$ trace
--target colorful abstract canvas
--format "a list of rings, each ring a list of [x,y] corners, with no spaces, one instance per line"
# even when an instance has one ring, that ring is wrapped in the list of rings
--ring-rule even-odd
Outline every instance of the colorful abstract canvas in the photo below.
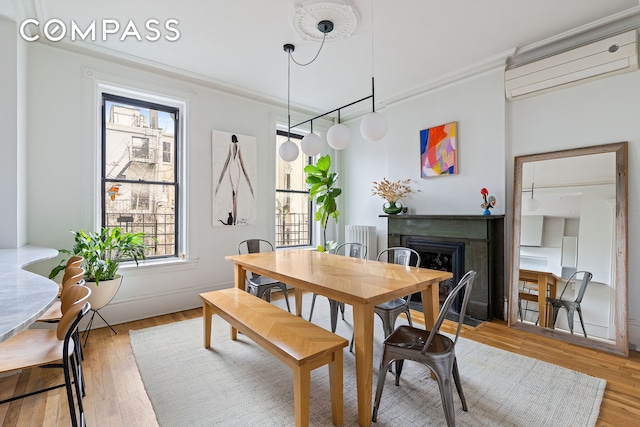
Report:
[[[457,174],[457,126],[455,122],[445,124],[420,131],[421,167],[421,177],[427,177]]]

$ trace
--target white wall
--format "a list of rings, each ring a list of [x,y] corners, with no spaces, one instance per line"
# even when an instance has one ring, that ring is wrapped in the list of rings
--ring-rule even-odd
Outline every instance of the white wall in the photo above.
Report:
[[[640,300],[640,266],[636,261],[640,253],[640,230],[637,219],[640,215],[640,195],[638,191],[640,187],[640,150],[638,144],[640,137],[638,117],[640,110],[640,72],[636,72],[607,78],[589,83],[509,103],[507,112],[510,119],[508,125],[508,143],[511,147],[510,163],[511,169],[507,168],[510,191],[512,191],[513,165],[513,156],[625,141],[629,141],[629,165],[628,169],[629,189],[628,201],[629,213],[628,256],[629,309],[630,343],[640,345],[640,306],[633,303]]]
[[[0,63],[0,128],[2,132],[2,156],[0,156],[0,192],[3,202],[0,211],[0,223],[6,225],[0,228],[0,248],[16,248],[23,245],[26,241],[25,201],[26,185],[26,169],[25,152],[26,148],[25,125],[25,79],[26,59],[24,42],[18,37],[17,24],[13,21],[0,17],[0,55],[3,59]]]
[[[379,218],[384,200],[371,194],[372,183],[385,177],[393,181],[411,178],[413,190],[420,190],[402,201],[411,214],[465,214],[478,215],[482,214],[480,189],[485,186],[497,199],[497,204],[492,214],[504,214],[507,197],[505,189],[505,106],[503,90],[503,69],[496,69],[477,76],[406,100],[390,106],[381,111],[387,119],[389,128],[386,136],[379,142],[368,142],[361,137],[359,130],[359,119],[349,122],[354,140],[342,153],[341,177],[346,202],[343,210],[344,224],[376,225],[378,229],[379,250],[386,248],[387,218]],[[456,120],[458,127],[458,158],[459,166],[457,175],[423,179],[420,175],[420,145],[419,134],[421,130]]]
[[[94,184],[98,171],[94,165],[99,146],[92,137],[91,111],[93,79],[103,79],[186,99],[189,108],[187,152],[188,194],[183,194],[188,200],[188,255],[191,261],[180,266],[145,266],[124,270],[124,282],[114,301],[101,312],[114,323],[200,306],[198,292],[231,286],[233,279],[232,265],[224,260],[225,255],[236,253],[238,241],[252,237],[274,239],[275,131],[272,114],[285,114],[274,107],[132,68],[95,59],[38,43],[29,44],[28,101],[29,186],[28,241],[33,244],[57,248],[71,247],[73,237],[69,230],[94,227]],[[211,133],[213,129],[256,136],[258,154],[257,222],[255,226],[213,227],[211,217]]]

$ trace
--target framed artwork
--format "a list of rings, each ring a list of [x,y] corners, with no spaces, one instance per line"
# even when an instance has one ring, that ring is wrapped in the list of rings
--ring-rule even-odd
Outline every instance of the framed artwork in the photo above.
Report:
[[[216,226],[254,225],[256,220],[257,141],[255,137],[234,133],[212,130],[212,184],[213,190],[212,205],[212,223]]]
[[[428,177],[457,174],[457,122],[449,123],[422,130],[420,132],[420,148],[421,170],[421,177]]]

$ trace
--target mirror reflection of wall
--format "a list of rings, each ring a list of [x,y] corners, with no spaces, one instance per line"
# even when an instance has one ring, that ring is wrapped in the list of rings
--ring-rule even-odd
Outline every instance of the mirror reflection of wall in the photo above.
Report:
[[[587,333],[590,338],[609,340],[615,338],[614,315],[615,300],[613,288],[615,284],[614,259],[615,238],[616,158],[615,153],[601,153],[589,155],[525,162],[522,169],[522,183],[520,253],[520,269],[549,272],[566,279],[574,272],[586,270],[592,273],[593,277],[581,305]],[[524,301],[525,320],[536,322],[535,303]],[[571,300],[575,298],[579,285],[571,283],[562,299]],[[555,327],[562,330],[569,330],[566,314],[562,310]],[[582,333],[577,314],[573,333]],[[563,283],[558,286],[558,293],[562,291]]]

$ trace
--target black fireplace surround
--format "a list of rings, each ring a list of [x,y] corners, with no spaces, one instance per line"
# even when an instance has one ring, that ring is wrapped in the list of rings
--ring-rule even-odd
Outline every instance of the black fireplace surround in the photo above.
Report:
[[[388,220],[388,247],[399,246],[412,248],[425,257],[421,254],[444,254],[450,261],[452,266],[445,266],[440,269],[450,269],[454,276],[450,284],[441,283],[441,300],[445,297],[442,292],[444,288],[455,286],[465,273],[472,269],[477,272],[467,309],[467,316],[480,321],[496,318],[504,319],[504,243],[504,215],[477,216],[457,215],[384,215]],[[458,312],[461,302],[454,303],[454,312]],[[432,266],[422,265],[422,267],[433,268]]]

